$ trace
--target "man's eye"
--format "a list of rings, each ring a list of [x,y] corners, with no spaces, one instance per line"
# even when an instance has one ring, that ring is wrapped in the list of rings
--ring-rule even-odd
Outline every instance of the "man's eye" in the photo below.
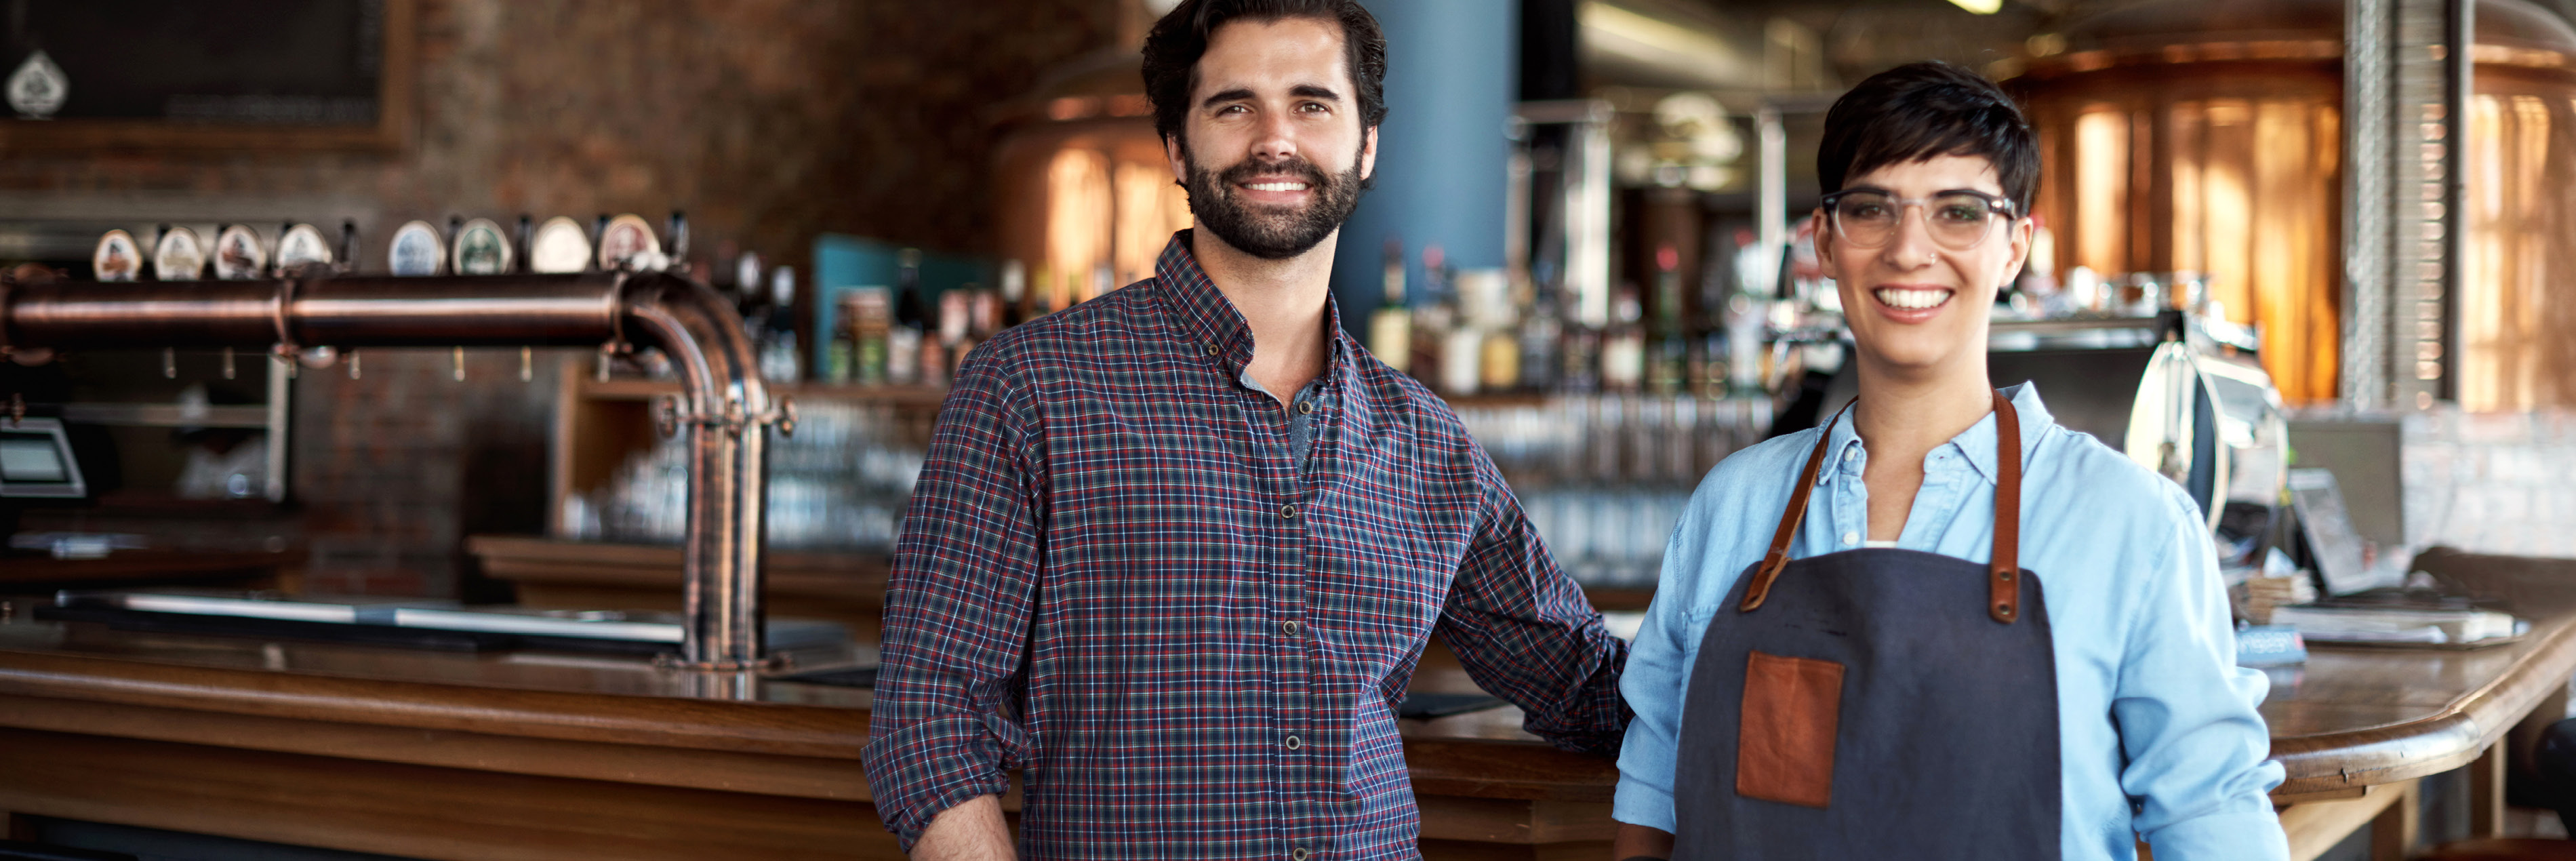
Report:
[[[1309,113],[1321,113],[1330,111],[1327,106],[1317,103],[1305,103],[1300,106],[1300,109]]]

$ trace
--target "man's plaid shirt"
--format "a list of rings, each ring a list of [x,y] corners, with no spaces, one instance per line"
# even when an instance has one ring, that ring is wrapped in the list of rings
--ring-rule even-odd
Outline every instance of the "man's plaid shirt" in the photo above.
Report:
[[[1312,452],[1301,469],[1288,445],[1288,408],[1239,382],[1254,345],[1243,317],[1198,268],[1186,230],[1173,237],[1152,278],[995,337],[962,363],[939,417],[896,552],[866,766],[879,814],[908,846],[940,810],[1008,787],[1008,771],[1024,769],[1023,851],[1035,858],[1375,859],[1413,857],[1420,827],[1393,713],[1430,635],[1439,634],[1480,685],[1527,710],[1527,729],[1566,749],[1613,753],[1627,717],[1615,685],[1627,651],[1553,561],[1497,471],[1444,402],[1351,342],[1328,307],[1332,349]]]

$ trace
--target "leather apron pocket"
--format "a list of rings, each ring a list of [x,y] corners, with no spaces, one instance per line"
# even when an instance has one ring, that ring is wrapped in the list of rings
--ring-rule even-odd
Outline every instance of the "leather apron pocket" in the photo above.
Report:
[[[1752,650],[1747,666],[1741,712],[1736,791],[1741,796],[1815,808],[1829,806],[1844,665],[1831,661],[1785,657]]]

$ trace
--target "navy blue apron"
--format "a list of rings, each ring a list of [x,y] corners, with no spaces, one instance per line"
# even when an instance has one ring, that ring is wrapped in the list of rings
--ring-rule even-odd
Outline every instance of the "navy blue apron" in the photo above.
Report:
[[[1997,392],[1997,492],[1992,562],[1986,566],[1927,552],[1867,547],[1789,561],[1787,556],[1827,453],[1833,421],[1822,432],[1765,557],[1741,577],[1705,633],[1686,691],[1675,782],[1676,859],[2059,859],[2061,782],[2056,686],[2050,629],[2039,582],[2017,564],[2021,439],[2013,406]]]

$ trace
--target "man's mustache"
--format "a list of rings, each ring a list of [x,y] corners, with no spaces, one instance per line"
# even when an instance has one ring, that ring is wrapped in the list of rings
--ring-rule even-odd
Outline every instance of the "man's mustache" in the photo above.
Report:
[[[1227,186],[1266,180],[1285,180],[1302,181],[1312,189],[1320,189],[1330,184],[1331,180],[1311,162],[1301,158],[1285,161],[1260,163],[1247,161],[1226,169],[1218,177]]]

